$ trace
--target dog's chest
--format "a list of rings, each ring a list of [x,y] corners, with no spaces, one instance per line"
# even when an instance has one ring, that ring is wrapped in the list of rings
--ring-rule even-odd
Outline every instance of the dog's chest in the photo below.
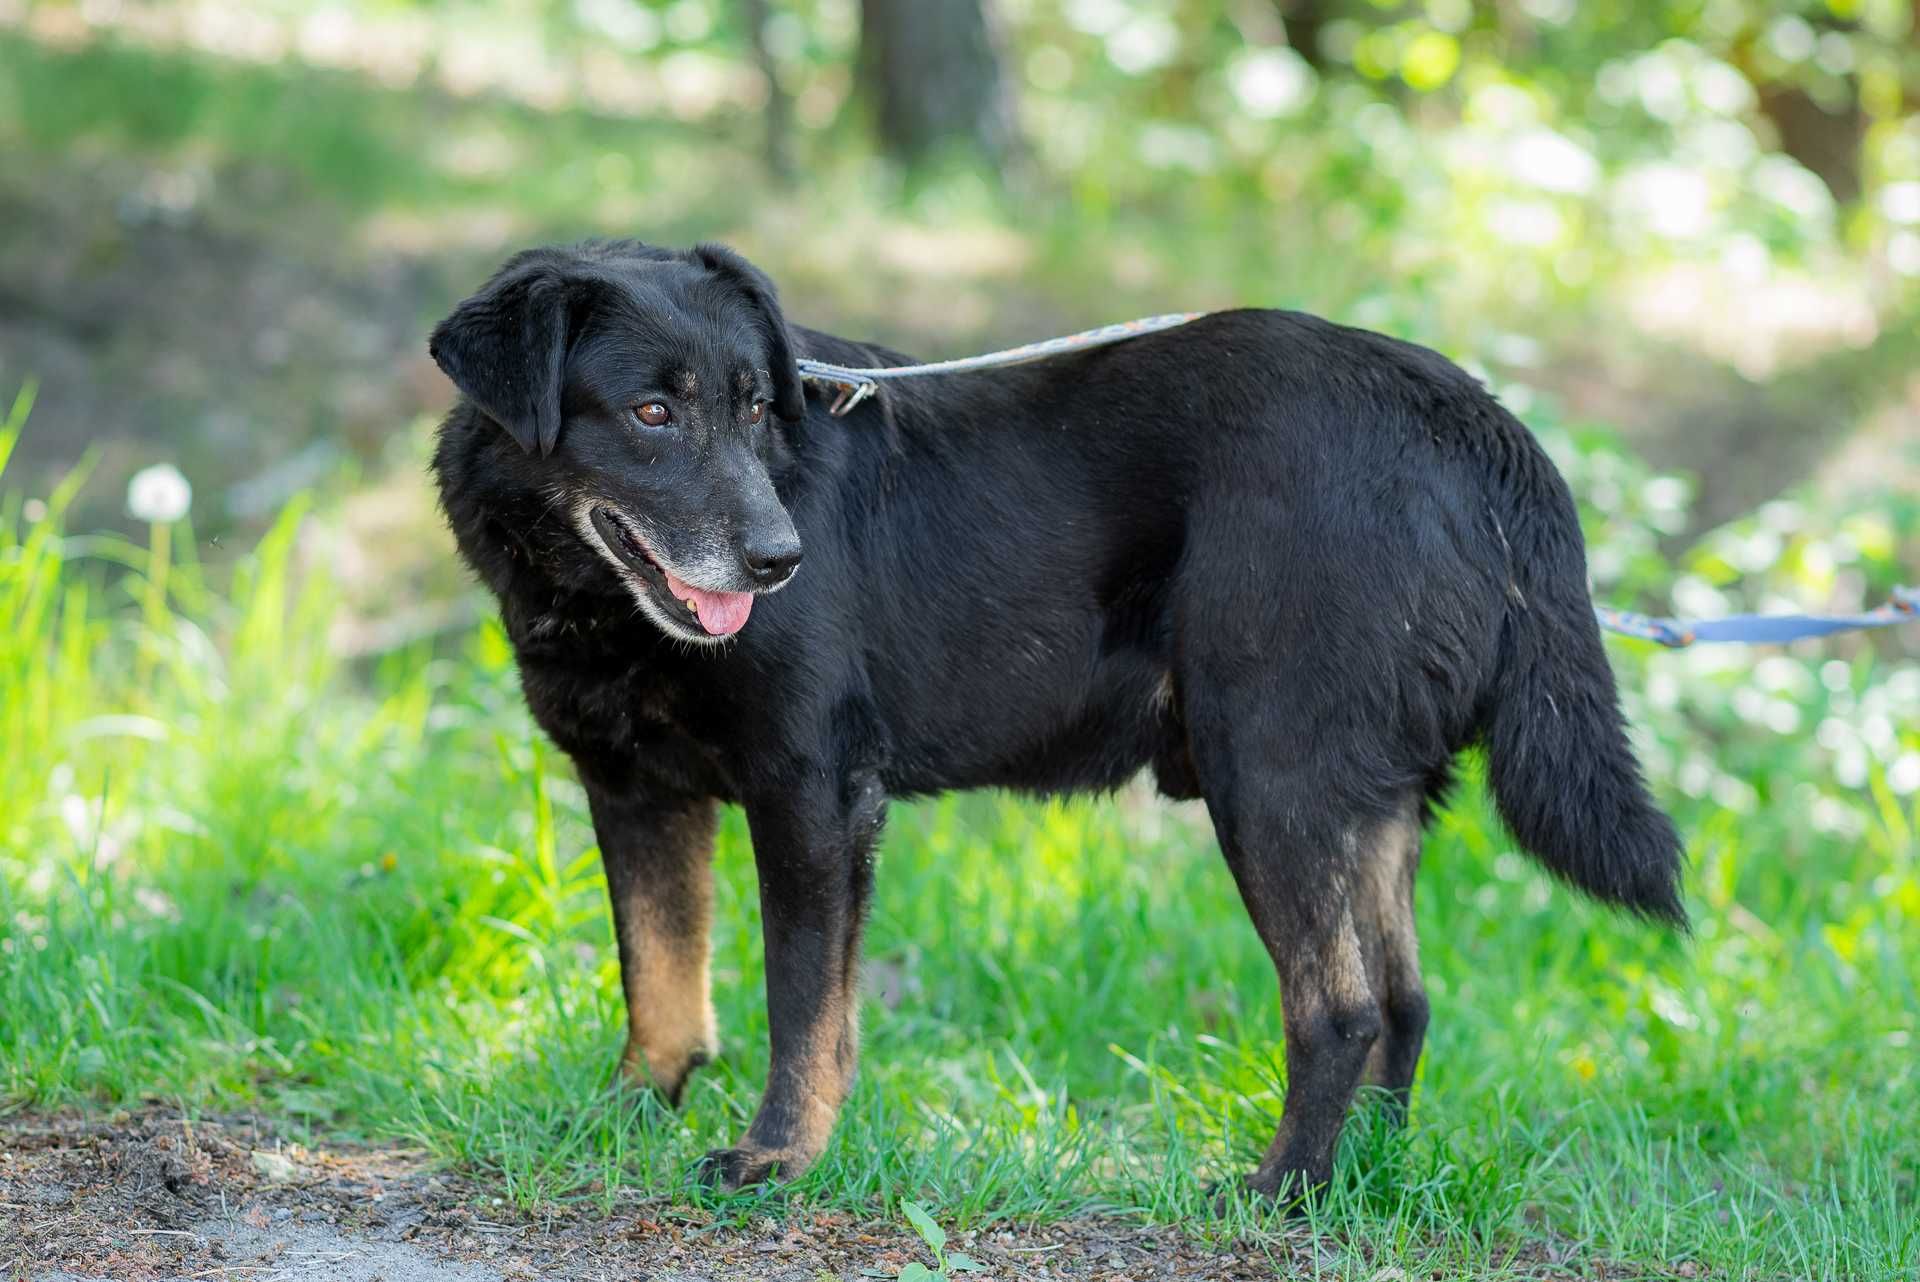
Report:
[[[528,707],[543,730],[589,774],[654,783],[669,790],[725,797],[732,792],[719,751],[688,731],[687,690],[642,660],[585,649],[520,654],[521,680]]]

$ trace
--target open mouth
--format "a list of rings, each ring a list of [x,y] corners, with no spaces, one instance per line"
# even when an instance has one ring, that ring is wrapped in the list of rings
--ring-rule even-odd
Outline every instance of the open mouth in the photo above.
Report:
[[[648,589],[663,599],[673,617],[696,625],[709,637],[719,638],[735,634],[746,624],[754,599],[750,592],[713,591],[694,586],[675,574],[648,546],[633,523],[609,506],[597,505],[589,510],[589,520],[602,543],[624,564],[637,573]]]

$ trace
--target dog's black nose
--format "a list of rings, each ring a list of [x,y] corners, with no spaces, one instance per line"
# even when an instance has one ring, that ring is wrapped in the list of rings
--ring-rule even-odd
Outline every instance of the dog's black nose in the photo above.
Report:
[[[791,576],[802,558],[802,549],[797,539],[771,541],[763,545],[750,544],[742,551],[746,565],[756,582],[763,586],[776,586]]]

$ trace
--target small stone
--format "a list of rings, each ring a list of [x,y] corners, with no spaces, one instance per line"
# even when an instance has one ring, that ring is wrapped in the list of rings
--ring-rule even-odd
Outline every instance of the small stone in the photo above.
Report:
[[[251,1162],[256,1172],[272,1183],[287,1183],[299,1178],[299,1168],[282,1153],[265,1150],[252,1150]]]

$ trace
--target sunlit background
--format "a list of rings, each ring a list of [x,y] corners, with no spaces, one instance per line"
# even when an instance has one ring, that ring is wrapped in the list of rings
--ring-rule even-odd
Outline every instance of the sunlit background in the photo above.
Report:
[[[315,1125],[407,1138],[504,1179],[516,1198],[649,1188],[750,1110],[764,1052],[751,856],[736,824],[722,842],[721,1009],[732,1054],[678,1122],[594,1105],[619,1027],[602,887],[578,789],[525,722],[500,631],[454,558],[421,469],[452,390],[425,356],[426,330],[513,248],[595,234],[731,242],[770,271],[797,321],[944,357],[1154,312],[1245,305],[1297,306],[1436,346],[1485,378],[1544,438],[1583,502],[1599,599],[1668,613],[1864,608],[1920,572],[1920,7],[1903,0],[945,0],[525,0],[492,4],[398,0],[0,0],[0,405],[18,429],[0,499],[0,1108],[161,1096],[211,1107],[244,1098]],[[1676,1221],[1720,1268],[1863,1277],[1913,1267],[1920,1002],[1920,627],[1790,648],[1666,653],[1611,643],[1651,777],[1689,836],[1698,938],[1686,946],[1575,906],[1518,859],[1472,789],[1439,826],[1420,903],[1438,1016],[1414,1138],[1376,1142],[1439,1203],[1362,1190],[1359,1232],[1473,1255],[1536,1232],[1667,1268]],[[814,1195],[860,1208],[912,1186],[963,1219],[1123,1204],[1174,1217],[1200,1204],[1203,1175],[1247,1158],[1277,1110],[1273,981],[1195,810],[1128,793],[1113,807],[948,802],[895,816],[872,939],[869,1069]],[[1600,1214],[1628,1176],[1660,1195]],[[1795,1232],[1748,1235],[1770,1213]]]

